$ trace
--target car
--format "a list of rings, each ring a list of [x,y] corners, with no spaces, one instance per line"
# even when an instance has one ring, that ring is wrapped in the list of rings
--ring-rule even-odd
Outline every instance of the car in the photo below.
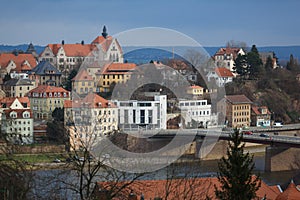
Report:
[[[244,131],[243,134],[246,135],[252,135],[254,134],[250,131]]]
[[[272,125],[275,127],[282,127],[283,126],[282,122],[276,122]]]
[[[261,132],[260,137],[270,137],[268,134],[262,133]]]
[[[57,158],[56,158],[52,161],[55,163],[61,163],[61,160]]]

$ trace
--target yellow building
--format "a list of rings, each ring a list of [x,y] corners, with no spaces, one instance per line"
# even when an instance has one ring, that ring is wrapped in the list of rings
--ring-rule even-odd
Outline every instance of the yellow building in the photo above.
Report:
[[[28,79],[11,79],[7,81],[2,85],[3,90],[6,94],[7,97],[23,97],[31,90],[35,88],[35,82]]]
[[[228,95],[223,98],[219,103],[218,101],[218,110],[222,113],[225,118],[225,119],[227,126],[235,128],[246,127],[250,126],[251,122],[251,106],[252,102],[244,95]]]
[[[85,94],[96,92],[96,86],[95,81],[94,81],[92,76],[89,75],[85,69],[79,71],[77,75],[72,79],[72,91],[75,92],[80,95],[87,95]]]
[[[187,89],[187,94],[190,94],[194,96],[203,96],[204,92],[204,88],[200,86],[196,85],[191,85],[193,86],[189,86]]]
[[[65,125],[69,131],[69,136],[70,140],[71,150],[79,149],[81,146],[88,147],[96,142],[100,141],[103,136],[107,135],[118,129],[118,111],[116,106],[111,102],[94,93],[91,93],[82,99],[68,100],[64,102],[64,115]]]
[[[46,85],[41,85],[36,88],[30,91],[29,90],[28,96],[30,100],[31,110],[32,108],[34,118],[37,119],[50,119],[53,112],[55,108],[63,108],[65,99],[66,100],[70,100],[70,92],[66,90],[61,87],[58,87]]]
[[[100,73],[97,74],[99,82],[98,83],[99,91],[102,92],[110,92],[111,86],[114,82],[115,84],[120,83],[125,83],[130,79],[132,74],[136,69],[136,64],[132,63],[111,63],[105,65]]]

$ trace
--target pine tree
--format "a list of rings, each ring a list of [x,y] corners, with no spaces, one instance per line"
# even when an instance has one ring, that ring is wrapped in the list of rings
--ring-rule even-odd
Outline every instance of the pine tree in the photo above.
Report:
[[[249,153],[244,154],[244,149],[245,143],[242,143],[243,135],[238,132],[240,131],[236,130],[230,135],[231,141],[232,142],[228,142],[229,147],[227,149],[227,158],[223,157],[219,163],[219,170],[218,179],[221,184],[221,188],[220,189],[215,186],[215,194],[218,199],[235,200],[250,200],[256,198],[256,191],[260,188],[261,182],[259,176],[252,176],[252,172],[254,168],[253,157],[249,155]]]
[[[266,61],[265,68],[267,72],[270,72],[273,68],[273,61],[271,57],[269,55]]]
[[[246,78],[246,77],[249,73],[249,66],[247,62],[247,56],[245,55],[238,54],[237,58],[235,60],[234,66],[236,66],[232,69],[234,69],[236,73],[240,75],[241,77]]]
[[[250,52],[248,52],[247,57],[247,61],[249,65],[250,69],[249,68],[250,73],[250,77],[253,78],[258,78],[262,75],[264,74],[263,64],[261,58],[260,60],[258,49],[257,51],[256,45],[253,45]]]

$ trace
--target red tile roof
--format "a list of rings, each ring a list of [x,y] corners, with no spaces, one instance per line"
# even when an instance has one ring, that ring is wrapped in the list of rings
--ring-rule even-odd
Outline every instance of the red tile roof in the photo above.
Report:
[[[6,68],[8,64],[12,61],[16,64],[16,68],[12,70],[19,72],[20,72],[23,70],[30,70],[36,66],[37,64],[36,60],[32,54],[20,54],[16,55],[12,53],[1,53],[0,56],[0,64],[1,68]],[[25,61],[29,61],[28,62],[30,66],[26,66]]]
[[[229,95],[225,96],[225,99],[229,101],[230,103],[234,104],[249,103],[250,103],[251,105],[252,101],[248,99],[245,95]]]
[[[275,200],[299,200],[300,198],[300,189],[296,187],[295,183],[292,180],[291,182],[287,188],[283,193],[279,194]]]
[[[96,46],[91,44],[63,44],[65,45],[59,44],[48,44],[47,46],[51,49],[54,54],[57,55],[58,51],[61,47],[64,49],[66,56],[71,57],[84,57],[88,56],[91,52],[92,50],[96,48]]]
[[[26,108],[28,109],[10,109],[4,110],[5,115],[7,119],[10,119],[11,118],[10,115],[11,112],[16,112],[17,114],[17,119],[22,119],[23,117],[23,113],[25,112],[29,112],[30,116],[29,118],[32,118],[33,117],[32,112],[30,108]]]
[[[41,96],[39,95],[34,97],[34,95],[32,94],[37,93],[39,94],[44,93],[42,94],[46,93],[46,97],[49,98],[59,98],[59,96],[54,96],[54,93],[59,93],[61,98],[65,98],[70,96],[70,92],[61,87],[57,87],[48,85],[41,85],[37,87],[28,92],[28,97],[39,98],[45,98],[44,94],[43,96]],[[49,93],[53,94],[52,95],[52,97],[49,96]],[[66,96],[64,97],[63,93],[64,94],[65,92]]]
[[[261,109],[267,109],[267,114],[271,115],[269,114],[271,114],[267,107],[265,106],[257,107],[259,106],[252,106],[251,108],[253,112],[257,115],[261,115],[262,113],[261,114]]]
[[[203,87],[196,85],[191,85],[193,86],[189,86],[188,89],[203,89]]]
[[[132,63],[109,63],[111,64],[106,64],[103,68],[101,74],[124,74],[129,73],[135,70],[136,70],[136,64]]]
[[[100,44],[104,52],[107,52],[113,40],[113,37],[111,36],[107,36],[105,39],[103,36],[99,36],[95,38],[92,42],[92,44]],[[122,54],[122,49],[118,41],[117,40],[116,38],[115,40],[116,44],[120,50]]]
[[[220,188],[220,184],[217,178],[213,177],[214,178],[206,178],[184,179],[162,180],[140,180],[136,181],[126,189],[131,191],[139,197],[143,194],[145,199],[153,199],[157,197],[165,198],[168,192],[168,199],[179,199],[177,200],[185,199],[206,200],[208,195],[212,200],[217,199],[215,196],[215,190],[214,186]],[[267,199],[272,200],[276,198],[280,191],[273,189],[266,184],[262,181],[260,189],[256,193],[260,200],[266,195]],[[108,190],[116,183],[108,182],[98,182],[98,187],[103,190],[107,189]],[[114,200],[120,200],[125,198],[123,197],[121,198],[114,198]],[[120,182],[120,185],[125,183]]]
[[[30,101],[28,97],[5,97],[1,99],[0,100],[1,106],[0,104],[1,108],[3,104],[6,104],[6,107],[10,107],[13,102],[14,102],[17,98],[19,102],[23,104],[24,103],[26,103],[28,108],[29,106],[30,108]]]
[[[78,108],[82,107],[95,108],[115,108],[116,106],[116,105],[109,101],[98,95],[93,93],[90,93],[81,100],[77,100],[71,101],[73,100],[68,100],[64,101],[64,107],[67,108]]]
[[[226,55],[224,54],[228,55],[232,54],[233,55],[233,59],[236,59],[237,56],[239,51],[240,51],[241,48],[235,48],[227,47],[225,48],[220,48],[215,54],[215,56],[220,55]]]
[[[215,71],[219,77],[234,77],[234,76],[230,70],[224,67],[220,67],[219,69],[219,67],[215,69]]]
[[[89,75],[85,69],[84,69],[80,71],[79,71],[77,75],[71,80],[73,81],[93,81],[93,77]]]

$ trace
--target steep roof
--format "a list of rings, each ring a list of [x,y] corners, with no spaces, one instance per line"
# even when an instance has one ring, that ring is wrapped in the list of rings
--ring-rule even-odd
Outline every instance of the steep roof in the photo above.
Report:
[[[14,102],[16,99],[22,104],[26,103],[28,108],[30,105],[30,101],[28,97],[5,97],[1,99],[0,100],[1,108],[3,108],[4,104],[6,108],[10,107]]]
[[[291,181],[291,182],[287,188],[283,193],[279,194],[275,200],[299,200],[300,198],[300,192],[299,187],[298,189],[293,181]]]
[[[23,113],[25,112],[29,112],[30,116],[29,118],[32,118],[33,117],[32,112],[29,106],[28,108],[22,109],[10,109],[4,110],[4,112],[6,116],[7,119],[11,118],[10,115],[11,112],[13,112],[17,113],[17,117],[18,119],[23,118]]]
[[[225,99],[231,103],[234,104],[238,104],[245,103],[249,104],[250,103],[251,105],[252,101],[248,99],[245,95],[228,95],[224,97],[226,98]]]
[[[220,48],[215,54],[215,56],[222,55],[226,55],[224,54],[228,55],[232,54],[233,55],[233,59],[236,59],[237,56],[239,51],[242,49],[240,48],[231,47],[227,47],[225,48]]]
[[[92,44],[67,44],[61,45],[63,44],[48,44],[47,46],[51,49],[54,54],[57,55],[58,51],[61,47],[64,49],[66,56],[71,57],[80,57],[78,56],[84,57],[88,56],[90,53],[96,46]]]
[[[73,100],[68,100],[64,101],[64,107],[67,108],[78,108],[82,107],[95,108],[113,108],[117,107],[111,102],[98,95],[93,93],[90,93],[81,100],[77,100],[71,101]]]
[[[51,74],[52,75],[61,75],[61,72],[56,68],[48,61],[41,61],[36,67],[31,70],[32,71],[28,73],[30,74],[45,75]]]
[[[84,69],[82,70],[80,70],[76,76],[71,80],[74,81],[85,81],[83,80],[89,81],[93,81],[93,77],[89,75],[87,71]]]
[[[0,56],[0,64],[1,68],[6,68],[8,64],[12,61],[16,64],[16,68],[13,70],[19,72],[27,70],[30,70],[36,66],[37,64],[36,60],[32,54],[21,54],[5,53],[1,53]],[[26,63],[25,65],[26,60],[28,62],[30,66],[29,67]]]
[[[215,71],[219,77],[225,77],[223,78],[228,77],[234,77],[234,76],[230,70],[224,67],[217,67],[219,68],[215,68]]]

